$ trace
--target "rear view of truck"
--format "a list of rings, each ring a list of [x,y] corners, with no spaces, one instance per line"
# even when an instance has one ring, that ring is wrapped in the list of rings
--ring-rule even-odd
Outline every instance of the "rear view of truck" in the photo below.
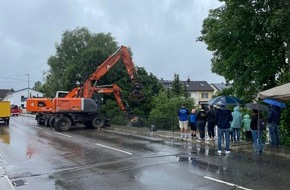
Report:
[[[19,116],[22,112],[21,108],[19,106],[15,105],[11,105],[10,108],[10,112],[12,116]]]
[[[10,120],[10,102],[8,101],[0,101],[0,122],[5,122],[3,123],[8,125]]]

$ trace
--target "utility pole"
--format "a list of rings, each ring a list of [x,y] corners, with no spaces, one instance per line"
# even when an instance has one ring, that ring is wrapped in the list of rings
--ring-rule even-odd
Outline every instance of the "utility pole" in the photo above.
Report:
[[[30,79],[30,75],[28,74],[24,74],[27,75],[28,79],[28,94],[27,99],[28,99],[30,95],[29,91],[30,85],[29,87]]]

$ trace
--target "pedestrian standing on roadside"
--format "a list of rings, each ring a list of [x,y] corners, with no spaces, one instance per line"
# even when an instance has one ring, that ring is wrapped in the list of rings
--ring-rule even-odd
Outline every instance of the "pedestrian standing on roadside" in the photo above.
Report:
[[[280,145],[279,128],[281,114],[281,110],[280,107],[279,107],[272,105],[268,113],[268,118],[267,116],[269,132],[270,139],[270,143],[271,147],[278,147]]]
[[[252,137],[250,123],[251,125],[251,119],[249,114],[248,114],[244,115],[244,116],[242,121],[243,129],[245,132],[245,140],[248,142],[252,141]]]
[[[202,104],[201,109],[197,114],[196,121],[197,119],[197,128],[200,136],[199,139],[205,140],[205,130],[207,115],[205,110],[205,106],[203,105]]]
[[[192,109],[190,114],[189,117],[189,123],[191,130],[191,138],[196,138],[196,129],[197,131],[196,122],[196,114],[195,109]]]
[[[231,113],[233,118],[233,119],[231,123],[231,127],[232,131],[233,141],[236,143],[240,141],[240,129],[242,125],[242,114],[240,112],[239,106],[235,106],[234,109],[235,110]]]
[[[254,150],[257,154],[261,155],[263,150],[263,142],[262,138],[263,134],[263,130],[264,130],[261,124],[263,120],[263,118],[262,117],[258,115],[258,110],[254,109],[252,112],[251,119],[251,121],[250,125],[252,134],[253,142],[253,146]]]
[[[215,132],[216,120],[216,111],[213,106],[214,105],[210,105],[209,110],[207,112],[207,125],[208,135],[210,139],[210,140],[214,140],[215,136]]]
[[[218,131],[218,154],[221,154],[222,152],[221,142],[224,136],[226,143],[226,152],[224,153],[229,154],[230,152],[230,126],[231,126],[230,122],[231,122],[233,118],[232,117],[231,111],[227,109],[225,105],[221,105],[219,109],[217,111],[216,116]]]
[[[188,137],[187,133],[188,129],[188,121],[189,111],[185,106],[185,104],[182,104],[181,108],[178,111],[179,129],[180,127],[181,138],[186,138]]]

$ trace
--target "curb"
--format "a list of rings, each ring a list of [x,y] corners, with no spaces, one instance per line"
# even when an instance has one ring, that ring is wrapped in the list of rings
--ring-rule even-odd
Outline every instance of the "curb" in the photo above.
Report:
[[[9,177],[6,175],[4,175],[4,168],[3,170],[2,166],[0,166],[0,184],[1,184],[0,186],[0,190],[15,190],[15,189],[10,180],[9,181]]]
[[[149,132],[150,129],[148,129],[148,132],[143,130],[143,131],[139,129],[138,130],[129,128],[127,129],[121,126],[114,126],[114,125],[106,129],[107,131],[119,133],[122,132],[122,134],[135,135],[142,138],[146,137],[157,138],[158,138],[165,141],[172,140],[179,142],[190,142],[196,144],[205,144],[211,146],[213,146],[211,142],[212,141],[203,141],[196,139],[183,139],[179,138],[179,134],[178,132],[174,132],[175,136],[172,132],[162,131],[160,134],[160,131]],[[272,148],[268,144],[264,144],[264,150],[262,154],[263,155],[272,156],[276,156],[288,159],[290,159],[290,149],[286,147]],[[242,142],[238,143],[230,143],[230,148],[236,151],[254,153],[253,147],[253,143],[251,142]],[[216,147],[217,145],[217,138],[214,143]]]

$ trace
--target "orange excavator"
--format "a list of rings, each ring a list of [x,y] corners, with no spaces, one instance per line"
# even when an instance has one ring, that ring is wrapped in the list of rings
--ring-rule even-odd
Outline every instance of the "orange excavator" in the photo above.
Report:
[[[81,85],[68,92],[66,91],[58,91],[55,98],[51,99],[45,98],[28,98],[26,108],[28,112],[36,113],[36,119],[38,124],[53,127],[61,131],[69,130],[74,124],[81,123],[89,127],[100,128],[105,125],[105,119],[100,112],[100,105],[95,102],[92,98],[94,94],[104,94],[113,93],[118,104],[121,109],[128,117],[132,121],[136,121],[137,117],[133,115],[132,111],[122,95],[120,87],[115,84],[98,86],[97,85],[98,80],[102,77],[121,59],[133,84],[134,90],[129,94],[129,98],[131,101],[140,102],[144,100],[144,97],[141,92],[141,87],[137,77],[137,71],[126,46],[122,46],[114,53],[94,71],[84,83],[79,82]]]

